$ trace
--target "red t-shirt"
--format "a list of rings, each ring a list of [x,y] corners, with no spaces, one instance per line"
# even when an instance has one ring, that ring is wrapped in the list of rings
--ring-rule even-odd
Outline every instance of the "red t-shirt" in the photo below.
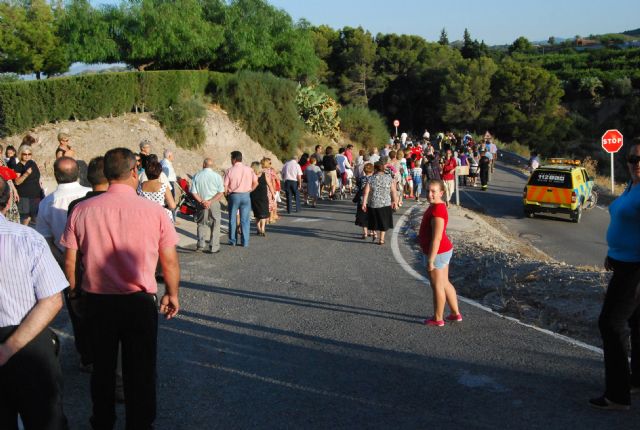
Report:
[[[432,237],[432,230],[431,219],[436,218],[444,218],[444,230],[437,254],[441,254],[449,251],[453,249],[453,246],[446,233],[446,229],[448,222],[448,212],[445,203],[440,203],[436,204],[431,204],[425,212],[421,223],[418,237],[421,248],[424,254],[429,254]]]
[[[420,145],[411,148],[410,153],[412,155],[416,155],[416,160],[421,160],[423,155],[423,151]]]
[[[454,180],[455,178],[455,169],[457,165],[456,160],[455,158],[452,158],[447,161],[446,160],[443,167],[443,171],[442,180]]]

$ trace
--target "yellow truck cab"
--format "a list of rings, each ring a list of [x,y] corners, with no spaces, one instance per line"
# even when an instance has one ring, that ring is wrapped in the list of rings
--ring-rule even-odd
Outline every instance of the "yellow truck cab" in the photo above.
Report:
[[[550,164],[539,167],[531,174],[523,193],[524,214],[528,217],[533,217],[535,213],[562,213],[569,214],[572,221],[576,223],[580,222],[583,210],[594,207],[598,196],[593,189],[594,185],[585,168],[581,167],[580,160],[551,159]]]

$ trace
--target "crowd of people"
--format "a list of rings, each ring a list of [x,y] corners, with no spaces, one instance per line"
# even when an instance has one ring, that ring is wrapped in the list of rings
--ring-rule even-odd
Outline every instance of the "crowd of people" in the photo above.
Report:
[[[268,224],[278,221],[279,202],[288,215],[317,207],[318,202],[353,197],[356,227],[362,227],[362,239],[384,246],[386,232],[393,228],[393,213],[408,199],[428,201],[418,235],[433,296],[434,315],[423,322],[433,328],[462,321],[455,288],[448,277],[453,245],[446,234],[449,201],[457,185],[475,186],[476,176],[486,190],[497,152],[488,132],[479,145],[468,132],[460,139],[452,133],[439,133],[432,143],[427,131],[419,143],[404,134],[383,147],[355,152],[351,144],[337,150],[315,146],[315,153],[290,158],[277,173],[268,157],[245,165],[241,151],[230,153],[231,167],[222,175],[216,171],[212,158],[205,158],[201,170],[192,176],[190,185],[181,186],[173,166],[174,152],[165,149],[162,161],[151,151],[151,141],[140,141],[138,154],[124,148],[114,148],[88,162],[85,179],[91,187],[80,185],[81,170],[67,132],[59,134],[53,167],[57,188],[45,197],[37,164],[33,159],[34,136],[27,135],[17,150],[8,146],[0,168],[0,259],[0,395],[0,428],[15,428],[19,414],[26,428],[67,428],[61,400],[61,370],[57,358],[56,335],[47,327],[66,301],[82,369],[91,372],[92,426],[97,429],[112,429],[116,420],[115,404],[119,399],[126,404],[126,428],[152,429],[156,413],[156,370],[158,310],[169,319],[178,315],[180,270],[176,248],[179,239],[174,227],[177,209],[191,200],[197,229],[196,252],[220,253],[222,202],[226,199],[229,218],[228,245],[249,247],[251,212],[256,222],[256,235],[266,237]],[[615,272],[599,324],[605,341],[607,391],[604,397],[592,400],[594,406],[611,409],[628,405],[629,386],[639,387],[640,360],[632,360],[633,374],[626,365],[625,350],[621,345],[625,314],[635,330],[634,354],[639,345],[638,295],[628,288],[638,285],[638,253],[618,244],[634,226],[627,226],[625,233],[610,229],[610,253],[605,264]],[[639,181],[640,145],[634,146],[629,160],[633,181],[618,205],[612,204],[612,215],[625,217],[629,210],[638,211],[636,185]],[[157,300],[159,278],[165,285],[165,294]],[[462,166],[462,175],[456,184],[454,172]],[[447,304],[451,313],[444,317]]]
[[[209,157],[182,189],[184,196],[178,196],[179,179],[173,167],[174,153],[165,149],[162,161],[151,150],[152,141],[141,140],[137,154],[125,148],[116,148],[90,161],[84,172],[87,187],[80,184],[81,166],[71,145],[69,133],[60,132],[53,167],[57,188],[45,197],[39,165],[33,158],[33,149],[39,138],[27,134],[18,149],[7,147],[0,169],[2,217],[0,231],[21,238],[2,252],[24,256],[37,264],[24,271],[28,279],[15,278],[0,292],[24,297],[28,288],[36,293],[16,310],[0,306],[0,383],[7,390],[8,370],[17,366],[47,374],[42,383],[29,387],[2,408],[0,427],[12,428],[19,413],[26,428],[39,428],[44,421],[52,428],[66,428],[60,393],[61,374],[55,351],[46,341],[57,336],[46,327],[60,308],[64,296],[72,326],[81,369],[91,373],[92,423],[93,428],[112,428],[115,421],[115,401],[125,401],[127,428],[151,429],[155,418],[155,364],[157,332],[157,279],[162,278],[167,289],[159,301],[160,312],[172,319],[180,309],[178,296],[179,268],[176,247],[178,239],[174,226],[177,209],[191,200],[197,225],[196,252],[220,253],[221,202],[226,201],[229,218],[228,244],[249,247],[251,212],[256,222],[256,235],[266,237],[267,224],[278,222],[278,203],[288,214],[317,206],[319,200],[337,200],[351,196],[356,206],[356,224],[363,228],[362,238],[384,246],[386,232],[393,227],[393,212],[402,205],[403,198],[421,198],[421,183],[426,180],[427,198],[436,206],[444,195],[450,196],[449,176],[457,165],[454,156],[455,145],[445,139],[437,143],[438,151],[427,139],[422,145],[399,141],[355,155],[352,144],[339,149],[316,147],[314,154],[289,159],[277,173],[268,157],[245,165],[241,151],[230,153],[231,167],[221,176]],[[443,291],[452,311],[448,321],[461,321],[454,292],[447,276],[448,261],[428,238],[425,247],[437,310],[433,318],[424,321],[428,325],[443,325],[440,296]],[[29,406],[31,398],[38,399],[43,387],[50,391],[46,413]],[[447,242],[443,229],[435,231],[433,243]],[[444,152],[443,161],[432,164],[422,161],[438,159],[439,149]],[[429,216],[438,221],[444,208]]]

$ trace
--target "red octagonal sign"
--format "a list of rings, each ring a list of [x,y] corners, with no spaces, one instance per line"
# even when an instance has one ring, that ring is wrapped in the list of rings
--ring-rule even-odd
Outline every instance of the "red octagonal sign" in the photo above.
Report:
[[[622,148],[623,144],[623,135],[616,129],[612,129],[606,131],[603,135],[601,140],[602,146],[605,151],[609,153],[616,153]]]

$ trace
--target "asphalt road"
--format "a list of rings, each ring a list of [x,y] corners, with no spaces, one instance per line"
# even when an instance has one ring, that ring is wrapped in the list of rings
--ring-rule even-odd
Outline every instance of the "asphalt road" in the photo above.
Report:
[[[628,413],[608,413],[589,409],[586,400],[603,392],[602,356],[462,303],[464,322],[434,329],[421,324],[422,319],[432,313],[430,290],[403,270],[392,255],[390,238],[384,247],[361,240],[354,224],[354,207],[350,201],[320,203],[319,208],[283,218],[278,224],[268,227],[267,238],[252,236],[250,248],[223,246],[218,255],[197,254],[183,249],[180,254],[182,273],[181,295],[182,311],[177,319],[160,323],[158,362],[158,429],[397,429],[455,428],[476,429],[512,428],[517,429],[632,429],[640,420],[640,405]],[[80,372],[64,314],[55,323],[63,335],[62,363],[65,380],[65,407],[73,428],[86,428],[90,411],[89,376]],[[409,260],[412,252],[405,243],[400,243],[400,252]],[[122,425],[123,407],[119,407],[119,429]]]
[[[499,163],[491,181],[488,191],[484,192],[479,188],[461,187],[460,198],[462,205],[483,212],[499,221],[503,227],[560,261],[574,265],[602,266],[607,251],[606,234],[609,218],[606,208],[598,207],[584,212],[580,223],[572,223],[566,214],[537,214],[531,219],[523,216],[522,193],[528,177],[517,171]]]

